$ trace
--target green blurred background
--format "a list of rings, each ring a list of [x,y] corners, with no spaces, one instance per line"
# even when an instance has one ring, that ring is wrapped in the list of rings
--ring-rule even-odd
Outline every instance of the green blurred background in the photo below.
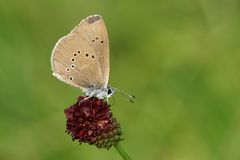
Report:
[[[121,124],[125,138],[122,144],[134,160],[240,160],[240,71],[240,2],[236,0],[174,0],[168,1],[150,0],[146,1],[134,0],[115,0],[111,1],[103,0],[82,0],[78,1],[68,0],[32,0],[0,0],[0,139],[0,160],[66,160],[93,159],[104,160],[109,159],[122,160],[114,148],[108,150],[100,150],[95,147],[86,144],[80,145],[76,142],[72,142],[70,137],[65,132],[65,117],[63,110],[76,101],[76,97],[82,94],[80,90],[65,84],[53,77],[50,67],[50,57],[53,47],[59,38],[65,35],[86,16],[97,13],[102,15],[107,27],[110,41],[111,59],[110,85],[134,94],[137,98],[135,103],[131,104],[119,95],[114,96],[115,102],[112,108],[114,115]]]

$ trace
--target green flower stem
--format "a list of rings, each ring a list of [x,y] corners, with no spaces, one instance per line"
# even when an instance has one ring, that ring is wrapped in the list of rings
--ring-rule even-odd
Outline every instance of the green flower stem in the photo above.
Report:
[[[132,160],[128,154],[126,152],[123,147],[122,147],[120,143],[118,143],[114,146],[117,151],[121,156],[124,160]]]

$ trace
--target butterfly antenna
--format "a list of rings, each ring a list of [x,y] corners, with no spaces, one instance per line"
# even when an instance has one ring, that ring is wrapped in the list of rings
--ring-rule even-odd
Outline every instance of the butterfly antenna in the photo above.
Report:
[[[134,103],[133,99],[135,99],[135,96],[127,93],[119,89],[111,87],[113,88],[113,89],[117,91],[130,102],[133,103]]]

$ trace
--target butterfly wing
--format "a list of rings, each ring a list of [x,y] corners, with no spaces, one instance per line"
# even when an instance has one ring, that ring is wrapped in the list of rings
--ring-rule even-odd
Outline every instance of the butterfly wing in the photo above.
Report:
[[[71,32],[71,34],[76,34],[84,38],[93,48],[97,56],[99,62],[102,75],[102,82],[101,86],[105,88],[107,86],[109,77],[109,47],[108,36],[106,28],[103,20],[101,16],[99,15],[94,15],[88,17],[80,22]]]
[[[63,81],[73,86],[78,87],[84,90],[84,89],[92,87],[97,87],[95,88],[101,87],[102,81],[102,74],[96,51],[89,43],[86,39],[76,34],[69,34],[58,41],[53,50],[51,58],[51,63],[54,77],[55,76],[62,81]]]

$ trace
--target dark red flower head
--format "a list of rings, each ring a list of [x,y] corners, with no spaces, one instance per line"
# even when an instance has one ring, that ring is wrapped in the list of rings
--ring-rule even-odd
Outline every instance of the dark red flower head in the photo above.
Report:
[[[78,140],[81,144],[82,142],[96,145],[99,148],[106,148],[108,149],[123,139],[121,136],[121,132],[120,125],[112,115],[110,111],[110,106],[104,100],[94,97],[90,97],[92,98],[80,96],[75,104],[64,110],[67,119],[66,126],[66,132],[72,136],[73,140]]]

